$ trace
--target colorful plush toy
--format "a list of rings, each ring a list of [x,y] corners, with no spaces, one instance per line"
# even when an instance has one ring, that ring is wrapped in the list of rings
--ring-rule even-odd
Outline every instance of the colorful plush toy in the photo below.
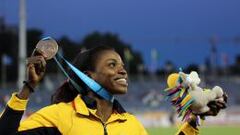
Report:
[[[185,120],[189,118],[191,113],[197,114],[201,114],[206,112],[210,109],[207,105],[210,101],[219,100],[223,100],[223,91],[221,87],[217,86],[216,86],[211,90],[207,90],[200,87],[199,86],[199,85],[201,81],[199,77],[198,76],[197,72],[193,71],[189,74],[186,74],[182,72],[176,73],[169,75],[167,80],[168,88],[164,90],[167,94],[167,99],[171,101],[172,105],[176,107],[179,117],[184,117],[181,119]]]

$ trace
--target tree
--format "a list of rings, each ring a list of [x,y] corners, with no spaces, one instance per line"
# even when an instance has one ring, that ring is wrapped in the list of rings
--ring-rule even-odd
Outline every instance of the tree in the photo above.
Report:
[[[31,29],[27,30],[27,57],[29,57],[32,53],[38,42],[42,37],[43,32],[41,30],[37,29]]]
[[[13,29],[12,27],[11,29],[7,27],[2,31],[0,31],[0,60],[3,55],[8,55],[11,59],[12,60],[11,65],[7,65],[7,69],[6,73],[7,78],[5,79],[10,80],[14,80],[16,79],[17,69],[16,71],[17,63],[18,59],[16,51],[17,53],[18,51],[18,36],[17,34]],[[1,66],[3,64],[1,60],[0,61]]]
[[[114,34],[109,32],[105,33],[93,32],[85,37],[82,42],[81,45],[83,47],[87,49],[95,47],[101,45],[106,45],[112,47],[118,52],[125,62],[125,63],[127,66],[127,70],[129,70],[129,73],[136,74],[134,73],[138,73],[138,66],[142,64],[143,64],[143,62],[142,57],[140,53],[132,50],[131,45],[126,43],[119,38],[117,34]],[[132,57],[133,58],[129,59],[126,57],[126,49],[129,50],[130,57]]]
[[[237,55],[235,59],[235,63],[230,67],[231,73],[233,75],[240,75],[240,54],[238,55]]]
[[[190,73],[191,71],[195,71],[199,73],[199,66],[196,64],[192,64],[188,65],[184,71],[186,73]]]
[[[73,60],[75,56],[76,56],[79,51],[80,53],[81,48],[79,44],[80,43],[77,43],[73,41],[71,41],[67,36],[63,36],[58,40],[59,46],[60,46],[62,50],[60,50],[62,54],[63,52],[64,57],[68,59],[69,60]]]

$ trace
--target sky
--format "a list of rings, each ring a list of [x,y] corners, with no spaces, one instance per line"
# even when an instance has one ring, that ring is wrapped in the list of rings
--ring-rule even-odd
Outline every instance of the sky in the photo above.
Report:
[[[121,39],[127,43],[131,44],[133,49],[142,53],[145,62],[148,66],[151,65],[151,57],[150,53],[152,49],[156,49],[159,54],[159,58],[157,62],[158,67],[163,67],[166,60],[171,60],[178,67],[183,67],[191,63],[203,64],[206,57],[210,56],[210,46],[209,40],[212,36],[217,38],[217,48],[219,64],[222,64],[221,59],[223,55],[227,55],[231,65],[234,61],[237,54],[240,54],[240,43],[233,42],[233,37],[240,37],[240,7],[240,0],[27,0],[27,28],[38,28],[44,30],[44,36],[50,36],[56,38],[66,35],[76,41],[81,41],[85,35],[95,31],[117,33]],[[19,1],[15,0],[0,0],[0,15],[5,16],[7,24],[18,24],[19,14]]]

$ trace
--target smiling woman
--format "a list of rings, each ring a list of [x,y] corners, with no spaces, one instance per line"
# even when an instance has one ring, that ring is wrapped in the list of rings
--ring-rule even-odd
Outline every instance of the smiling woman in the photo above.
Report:
[[[96,64],[95,69],[94,71],[89,71],[86,73],[96,81],[100,83],[101,85],[107,89],[113,94],[125,94],[127,91],[127,86],[128,86],[127,82],[127,78],[128,78],[126,70],[124,69],[124,65],[120,56],[119,55],[119,54],[112,50],[106,50],[108,51],[103,51],[98,58],[97,62],[94,64]],[[101,54],[105,53],[104,54],[104,55]]]
[[[83,84],[79,84],[82,88],[83,92],[80,94],[74,87],[69,79],[64,82],[56,91],[52,98],[52,105],[47,106],[38,111],[25,120],[20,122],[22,116],[26,108],[26,105],[31,94],[31,89],[35,88],[43,78],[46,65],[45,59],[42,55],[37,56],[33,55],[29,58],[27,65],[27,78],[21,90],[17,93],[13,94],[0,118],[0,134],[12,135],[16,134],[21,135],[67,135],[77,135],[75,134],[84,135],[147,135],[146,131],[142,125],[135,116],[124,110],[120,103],[115,99],[111,102],[102,98],[85,85]],[[98,83],[113,95],[127,93],[128,85],[128,76],[121,58],[119,54],[114,49],[104,46],[98,46],[98,47],[79,53],[73,62],[74,66],[76,67]],[[195,118],[193,117],[190,121],[185,123],[180,130],[178,134],[198,134],[198,129],[194,123]],[[70,72],[70,77],[75,77],[74,72]],[[39,51],[37,54],[42,54]]]

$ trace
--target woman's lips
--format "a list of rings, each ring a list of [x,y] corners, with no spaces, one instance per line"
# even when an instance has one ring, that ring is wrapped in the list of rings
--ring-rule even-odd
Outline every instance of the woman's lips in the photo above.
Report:
[[[117,83],[121,85],[128,86],[127,80],[124,78],[120,78],[116,80]]]

